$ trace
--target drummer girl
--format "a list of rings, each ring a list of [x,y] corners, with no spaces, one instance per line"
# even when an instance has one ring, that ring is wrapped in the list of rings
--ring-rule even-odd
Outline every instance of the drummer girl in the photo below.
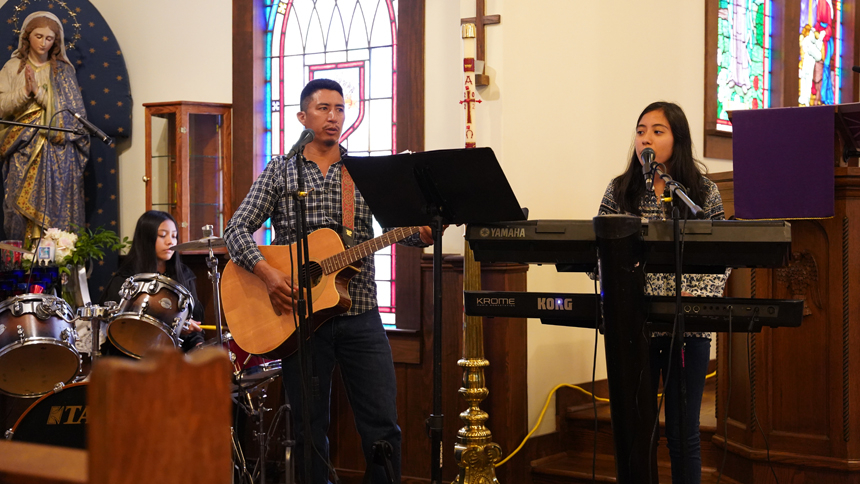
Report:
[[[101,296],[101,305],[106,301],[121,302],[120,290],[125,280],[134,275],[148,273],[158,273],[175,281],[189,291],[193,299],[194,305],[192,315],[187,321],[187,326],[182,332],[183,350],[187,351],[202,344],[205,338],[199,325],[204,315],[203,306],[198,300],[194,274],[180,259],[180,255],[172,250],[177,243],[177,225],[175,219],[168,213],[154,210],[146,212],[138,219],[129,253]],[[118,354],[114,347],[105,351],[109,354]]]

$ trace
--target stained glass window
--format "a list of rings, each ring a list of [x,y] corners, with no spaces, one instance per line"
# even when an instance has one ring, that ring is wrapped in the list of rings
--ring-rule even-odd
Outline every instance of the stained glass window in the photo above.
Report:
[[[267,29],[266,38],[265,87],[266,105],[269,110],[266,117],[266,158],[287,152],[303,129],[295,115],[300,109],[300,91],[311,79],[324,78],[336,80],[343,88],[346,107],[346,118],[340,142],[354,155],[381,155],[394,153],[396,149],[396,100],[397,0],[283,0],[266,6]],[[395,294],[394,247],[375,255],[379,307],[385,325],[394,325]],[[381,234],[379,227],[375,223],[375,234]],[[271,240],[271,234],[264,234],[264,239]]]
[[[843,34],[842,23],[842,2],[837,0],[801,0],[800,5],[799,40],[800,44],[799,67],[799,85],[798,106],[807,106],[827,104],[836,104],[840,103],[842,41]]]
[[[723,131],[732,131],[727,111],[741,109],[757,109],[770,107],[771,49],[771,19],[772,9],[770,0],[720,0],[718,12],[717,79],[717,129]]]

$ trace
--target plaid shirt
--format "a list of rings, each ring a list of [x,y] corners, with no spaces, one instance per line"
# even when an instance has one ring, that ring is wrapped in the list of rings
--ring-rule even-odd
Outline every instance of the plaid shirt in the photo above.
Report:
[[[682,290],[695,296],[718,297],[722,296],[725,285],[730,269],[724,274],[682,274]],[[706,192],[706,198],[702,206],[706,218],[713,220],[724,220],[725,216],[721,198],[717,187],[710,179],[703,177],[703,182]],[[662,295],[671,296],[675,295],[675,275],[666,273],[654,274],[650,273],[646,275],[645,295]],[[643,219],[652,220],[667,220],[662,203],[658,201],[653,189],[640,199],[639,204]],[[612,180],[609,184],[600,205],[599,215],[621,213],[618,204],[614,198],[616,180]],[[684,336],[710,337],[710,333],[688,333]],[[652,336],[668,336],[672,333],[656,332]]]
[[[273,245],[286,245],[294,243],[296,239],[293,217],[296,212],[296,201],[291,197],[285,196],[285,191],[292,192],[298,189],[295,157],[286,162],[288,180],[284,180],[284,160],[280,158],[271,161],[253,184],[249,192],[227,225],[224,236],[232,261],[251,272],[257,263],[264,259],[251,235],[270,217],[275,231]],[[341,161],[332,164],[324,178],[315,162],[308,160],[305,169],[305,190],[313,189],[306,199],[309,232],[328,227],[341,235],[342,226]],[[353,305],[346,315],[358,315],[377,306],[374,259],[372,255],[364,258],[361,271],[351,279],[348,290]],[[354,241],[356,245],[373,238],[372,213],[361,195],[356,188],[354,231]],[[407,245],[424,246],[417,233],[402,242]],[[340,146],[341,157],[346,156],[346,150]]]

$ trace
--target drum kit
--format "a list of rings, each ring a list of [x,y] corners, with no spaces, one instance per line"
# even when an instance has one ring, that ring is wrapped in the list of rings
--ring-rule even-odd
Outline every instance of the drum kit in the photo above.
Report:
[[[190,292],[175,280],[156,272],[130,276],[121,286],[119,303],[109,302],[103,306],[87,303],[76,311],[63,299],[49,294],[26,294],[14,296],[0,303],[0,393],[13,397],[37,399],[5,434],[6,439],[85,449],[86,393],[88,376],[84,369],[76,323],[82,322],[92,330],[91,358],[100,358],[100,328],[106,324],[106,337],[119,351],[132,358],[143,359],[152,348],[168,346],[181,347],[180,335],[193,311],[194,300]],[[232,340],[229,333],[222,333],[221,320],[218,264],[212,249],[225,246],[223,239],[211,236],[211,226],[205,226],[204,238],[175,246],[176,251],[209,249],[207,263],[216,306],[215,317],[217,337],[204,346],[218,345],[226,349],[233,365],[232,397],[238,408],[258,422],[259,428],[254,434],[260,445],[260,456],[265,456],[272,433],[283,413],[289,411],[289,405],[283,405],[275,415],[268,433],[263,429],[263,414],[271,410],[264,407],[267,385],[281,375],[281,361],[264,359],[244,352]],[[237,436],[233,435],[235,483],[265,483],[265,467],[260,458],[255,469],[249,470]],[[287,475],[292,476],[288,447],[287,454]],[[19,248],[0,244],[0,249],[23,251]]]

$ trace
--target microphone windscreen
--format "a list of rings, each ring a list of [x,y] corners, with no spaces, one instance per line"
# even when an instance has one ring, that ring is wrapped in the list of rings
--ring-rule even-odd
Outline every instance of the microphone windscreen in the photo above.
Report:
[[[655,153],[653,149],[649,147],[644,149],[640,154],[640,158],[644,164],[649,164],[654,161],[655,157]]]
[[[314,139],[315,135],[314,131],[311,129],[306,129],[301,133],[299,143],[303,144],[302,145],[306,144],[310,142]]]

